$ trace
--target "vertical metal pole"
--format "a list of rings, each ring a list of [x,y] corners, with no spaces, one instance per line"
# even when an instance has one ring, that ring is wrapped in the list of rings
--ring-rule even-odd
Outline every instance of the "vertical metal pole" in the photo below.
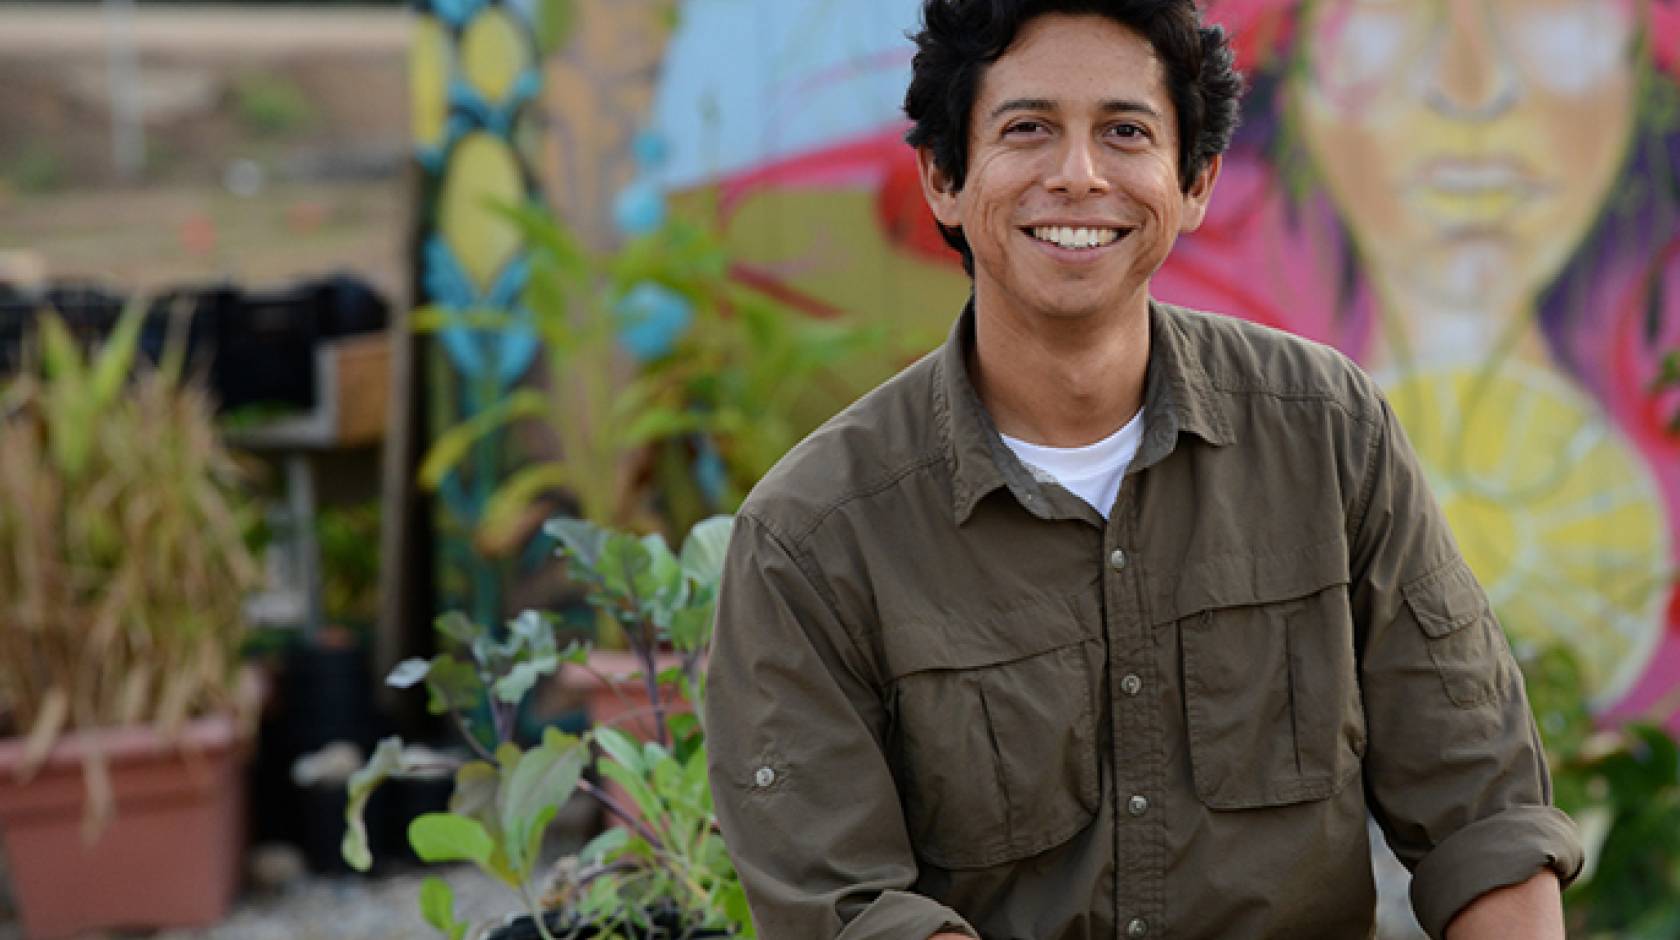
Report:
[[[105,0],[107,27],[108,76],[110,84],[113,158],[116,171],[123,181],[132,181],[139,177],[145,163],[145,147],[142,121],[137,50],[134,35],[135,0]]]
[[[323,577],[319,543],[316,537],[316,507],[315,484],[309,454],[302,450],[289,450],[283,459],[288,507],[292,530],[291,537],[305,599],[305,622],[302,633],[306,640],[312,640],[320,634],[325,621]]]

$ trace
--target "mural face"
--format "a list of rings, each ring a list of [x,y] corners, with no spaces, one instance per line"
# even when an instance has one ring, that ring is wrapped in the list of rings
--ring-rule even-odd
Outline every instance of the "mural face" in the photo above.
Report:
[[[1304,16],[1302,64],[1290,89],[1302,136],[1343,218],[1365,252],[1369,273],[1387,302],[1412,311],[1482,320],[1442,326],[1416,338],[1421,346],[1449,347],[1469,338],[1484,345],[1499,329],[1498,317],[1516,316],[1556,274],[1596,217],[1625,157],[1633,122],[1637,81],[1631,53],[1637,25],[1632,3],[1601,0],[1424,0],[1326,0]]]
[[[1307,156],[1353,246],[1358,276],[1373,292],[1379,327],[1359,358],[1381,379],[1421,455],[1460,544],[1514,637],[1532,643],[1566,642],[1580,655],[1595,702],[1605,707],[1627,700],[1642,675],[1670,683],[1672,672],[1651,669],[1665,646],[1674,554],[1673,496],[1604,402],[1595,400],[1565,363],[1579,350],[1544,329],[1539,300],[1581,252],[1615,185],[1624,185],[1640,107],[1642,6],[1598,0],[1432,0],[1325,0],[1301,11],[1292,68],[1277,99]],[[1563,312],[1576,320],[1602,319],[1610,312],[1581,307]]]
[[[1609,719],[1645,715],[1680,722],[1680,605],[1674,589],[1680,528],[1680,437],[1670,431],[1680,393],[1656,390],[1662,356],[1680,344],[1680,2],[1651,0],[1209,0],[1208,17],[1230,27],[1253,92],[1201,230],[1182,239],[1151,284],[1159,298],[1251,319],[1339,346],[1378,377],[1417,448],[1461,545],[1518,645],[1568,644],[1583,661],[1596,707]],[[901,110],[919,4],[909,0],[686,0],[660,67],[647,129],[664,157],[652,179],[675,204],[713,215],[735,253],[734,277],[813,314],[882,321],[915,346],[936,345],[970,288],[955,254],[942,244],[926,205]]]

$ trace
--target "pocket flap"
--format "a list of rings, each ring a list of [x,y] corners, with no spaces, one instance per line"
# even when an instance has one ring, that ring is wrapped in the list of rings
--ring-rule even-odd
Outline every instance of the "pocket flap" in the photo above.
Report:
[[[1444,565],[1427,575],[1403,586],[1403,594],[1425,634],[1434,639],[1440,639],[1475,621],[1488,612],[1487,599],[1466,562],[1460,557]]]
[[[1068,595],[1039,598],[999,610],[976,613],[955,608],[938,616],[919,617],[886,627],[882,633],[886,677],[895,680],[914,673],[935,670],[967,670],[1016,661],[1102,636],[1094,583],[1088,588]]]
[[[1308,596],[1335,585],[1349,583],[1346,542],[1340,537],[1302,547],[1220,555],[1185,565],[1176,581],[1164,578],[1163,591],[1156,597],[1155,618],[1157,624],[1180,620],[1211,609],[1267,604]]]

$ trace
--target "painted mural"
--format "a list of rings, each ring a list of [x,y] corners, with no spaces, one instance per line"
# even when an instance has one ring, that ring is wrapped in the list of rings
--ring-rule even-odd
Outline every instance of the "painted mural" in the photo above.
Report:
[[[1215,0],[1208,15],[1234,28],[1251,94],[1206,227],[1181,245],[1155,283],[1161,298],[1249,318],[1338,346],[1381,381],[1416,446],[1463,549],[1517,643],[1565,642],[1580,656],[1596,709],[1613,719],[1646,714],[1680,724],[1680,434],[1680,394],[1660,382],[1663,358],[1680,344],[1680,1],[1651,0]],[[967,284],[924,209],[899,107],[908,75],[915,0],[688,0],[666,48],[647,130],[664,156],[652,178],[671,201],[710,207],[736,254],[733,275],[815,315],[876,319],[930,347],[941,340]]]
[[[530,106],[542,87],[538,67],[544,53],[539,8],[531,4],[477,0],[424,0],[417,4],[410,79],[413,132],[425,187],[418,236],[418,284],[421,300],[448,318],[483,308],[506,310],[513,321],[507,328],[487,332],[445,322],[434,332],[423,367],[427,422],[433,433],[478,413],[508,393],[528,369],[537,351],[534,333],[517,325],[527,270],[520,234],[492,205],[519,205],[537,197],[520,138],[529,139]],[[469,459],[444,478],[435,495],[433,517],[438,609],[464,609],[482,622],[499,622],[508,565],[474,550],[471,534],[491,492],[508,471],[502,441],[494,436],[476,446]]]

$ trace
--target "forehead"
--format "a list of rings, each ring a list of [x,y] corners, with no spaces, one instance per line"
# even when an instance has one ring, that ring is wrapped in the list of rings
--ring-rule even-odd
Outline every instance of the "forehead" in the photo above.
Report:
[[[1025,22],[1012,43],[983,73],[975,102],[977,114],[986,114],[991,103],[1014,97],[1044,98],[1068,106],[1120,97],[1145,100],[1165,110],[1168,103],[1164,64],[1143,34],[1101,15],[1044,14]]]

